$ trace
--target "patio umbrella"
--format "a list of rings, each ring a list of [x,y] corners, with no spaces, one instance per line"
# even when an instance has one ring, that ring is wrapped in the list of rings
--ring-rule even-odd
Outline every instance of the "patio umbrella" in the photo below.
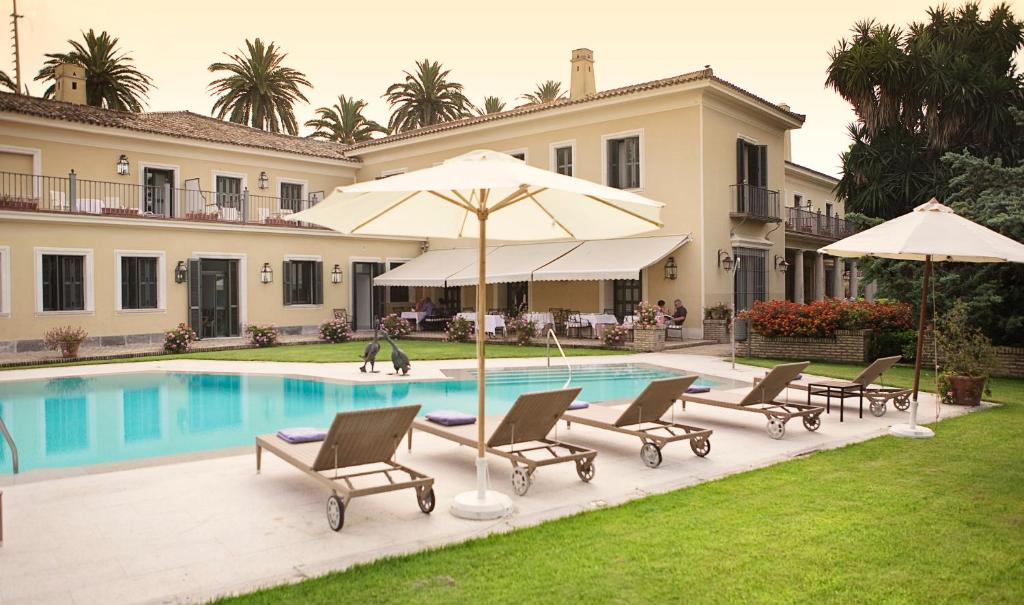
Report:
[[[818,252],[840,257],[854,257],[869,256],[893,259],[921,261],[925,263],[920,303],[910,424],[892,426],[890,432],[895,435],[910,437],[929,437],[934,434],[929,428],[917,426],[918,397],[926,313],[927,295],[933,262],[1024,262],[1024,245],[958,215],[951,209],[934,199],[906,214],[822,248]]]
[[[487,488],[485,452],[485,354],[486,266],[487,238],[508,240],[602,239],[628,236],[660,228],[661,204],[632,193],[526,165],[523,161],[502,153],[484,150],[467,153],[430,168],[339,188],[323,201],[307,210],[289,216],[294,220],[317,224],[346,234],[477,239],[479,260],[476,311],[476,339],[478,363],[478,423],[477,490],[456,495],[451,511],[458,516],[481,519],[501,517],[512,508],[509,498]]]

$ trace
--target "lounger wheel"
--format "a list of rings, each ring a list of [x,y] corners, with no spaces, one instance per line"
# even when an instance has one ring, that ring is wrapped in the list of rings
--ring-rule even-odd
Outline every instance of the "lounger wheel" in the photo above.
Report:
[[[870,410],[873,415],[877,417],[885,416],[886,410],[886,401],[870,401]]]
[[[593,478],[595,474],[595,466],[592,460],[577,460],[576,465],[577,474],[583,482],[590,482]]]
[[[651,468],[657,468],[662,462],[662,456],[660,448],[655,443],[645,443],[640,450],[640,456],[645,465]]]
[[[330,528],[336,532],[341,530],[344,524],[345,507],[341,498],[336,495],[331,495],[327,501],[327,518]]]
[[[421,512],[429,514],[434,510],[436,504],[434,490],[430,487],[417,488],[417,501]]]
[[[531,485],[532,479],[526,469],[519,467],[513,468],[512,477],[513,492],[519,496],[525,496]]]
[[[711,450],[710,440],[706,437],[699,437],[690,440],[690,446],[695,455],[699,457],[705,457]]]
[[[785,423],[781,418],[771,417],[768,420],[766,429],[769,437],[778,440],[783,438],[785,434]]]
[[[815,431],[819,429],[821,425],[820,413],[818,414],[809,415],[803,417],[802,420],[804,427],[809,431]]]
[[[893,401],[893,404],[896,409],[900,411],[907,411],[910,406],[910,398],[909,393],[896,396]]]

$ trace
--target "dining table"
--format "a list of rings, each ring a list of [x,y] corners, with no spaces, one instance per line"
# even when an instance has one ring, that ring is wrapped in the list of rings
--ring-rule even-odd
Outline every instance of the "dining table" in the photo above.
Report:
[[[593,327],[593,336],[597,339],[602,339],[605,330],[609,326],[618,325],[617,319],[613,314],[601,313],[580,313],[580,319],[587,324]]]
[[[503,315],[487,314],[484,319],[484,329],[485,333],[493,335],[495,334],[497,329],[501,328],[504,333],[505,329],[505,321]],[[475,323],[476,321],[476,312],[459,312],[457,316],[468,321]]]
[[[552,312],[528,312],[523,314],[524,318],[532,323],[536,326],[538,335],[542,333],[546,326],[554,326],[554,320]]]

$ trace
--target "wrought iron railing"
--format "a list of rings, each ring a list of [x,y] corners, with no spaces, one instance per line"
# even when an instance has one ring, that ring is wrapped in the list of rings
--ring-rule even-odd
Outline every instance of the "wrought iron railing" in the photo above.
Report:
[[[855,233],[857,229],[855,224],[839,217],[829,215],[820,211],[813,211],[800,208],[786,207],[786,229],[790,231],[829,238],[839,239],[847,237]]]
[[[762,187],[746,184],[731,185],[732,195],[732,213],[764,220],[781,220],[780,210],[779,192]]]

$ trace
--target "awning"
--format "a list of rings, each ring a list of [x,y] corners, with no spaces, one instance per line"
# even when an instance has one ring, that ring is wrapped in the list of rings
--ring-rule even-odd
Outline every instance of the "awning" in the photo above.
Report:
[[[499,246],[486,256],[486,283],[490,284],[529,281],[534,270],[559,258],[582,244],[578,241],[507,245]],[[474,262],[449,277],[447,281],[448,286],[474,285],[478,283],[479,262]]]
[[[373,279],[376,286],[403,286],[444,287],[449,276],[475,262],[478,252],[475,247],[439,250],[431,250]]]
[[[665,236],[586,241],[563,256],[532,272],[534,281],[600,280],[621,279],[639,279],[641,270],[658,262],[692,239],[690,235]]]

